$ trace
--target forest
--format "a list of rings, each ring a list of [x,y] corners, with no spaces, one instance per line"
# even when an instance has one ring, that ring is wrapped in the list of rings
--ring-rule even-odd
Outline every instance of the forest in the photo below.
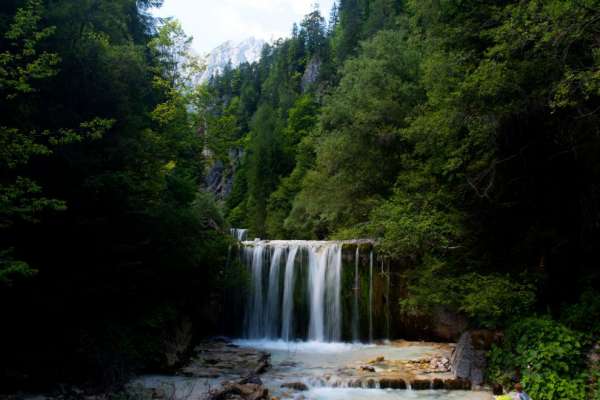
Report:
[[[594,253],[600,242],[600,0],[340,0],[326,17],[316,8],[291,28],[291,36],[264,46],[259,62],[231,66],[201,85],[194,78],[204,66],[190,50],[191,40],[176,20],[156,19],[149,11],[162,0],[3,0],[0,4],[0,296],[3,338],[0,342],[0,393],[24,389],[46,390],[58,382],[116,388],[140,371],[172,371],[186,361],[191,343],[222,332],[222,315],[227,291],[244,285],[244,271],[227,261],[233,242],[229,228],[247,228],[251,238],[324,240],[373,239],[380,254],[404,272],[407,295],[399,305],[405,315],[422,316],[441,308],[465,315],[471,328],[501,331],[504,337],[489,353],[488,381],[508,384],[517,369],[533,400],[600,399],[600,293],[600,269]],[[222,166],[220,191],[206,184],[215,164]]]

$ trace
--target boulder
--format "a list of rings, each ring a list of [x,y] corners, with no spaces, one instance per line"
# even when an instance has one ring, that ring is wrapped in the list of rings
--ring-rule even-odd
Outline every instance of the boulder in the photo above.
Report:
[[[366,383],[367,388],[376,388],[376,383],[374,379],[368,379]]]
[[[450,359],[451,370],[456,378],[469,380],[476,385],[481,385],[484,380],[484,373],[486,366],[486,355],[491,346],[497,339],[497,334],[491,331],[479,330],[481,331],[468,331],[462,334]]]
[[[244,384],[235,383],[231,384],[226,384],[222,389],[209,393],[209,400],[225,400],[234,397],[240,397],[246,400],[266,400],[268,397],[268,390],[260,385],[254,384]]]
[[[375,372],[375,368],[371,366],[361,366],[361,370],[369,372]]]

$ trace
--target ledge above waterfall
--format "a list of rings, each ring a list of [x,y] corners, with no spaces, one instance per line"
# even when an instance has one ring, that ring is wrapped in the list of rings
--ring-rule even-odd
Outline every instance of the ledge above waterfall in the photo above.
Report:
[[[362,239],[340,240],[321,241],[317,240],[264,240],[256,239],[252,241],[242,241],[241,243],[245,246],[250,247],[254,246],[277,247],[288,247],[292,246],[305,247],[322,247],[336,244],[344,247],[347,246],[361,246],[365,245],[376,246],[376,240],[372,239]]]

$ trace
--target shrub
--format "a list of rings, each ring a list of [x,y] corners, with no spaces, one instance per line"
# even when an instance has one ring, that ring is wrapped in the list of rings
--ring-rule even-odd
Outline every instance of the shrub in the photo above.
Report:
[[[506,330],[503,342],[499,345],[493,347],[489,355],[489,379],[496,382],[509,383],[515,370],[520,370],[522,383],[531,397],[537,400],[584,400],[586,395],[584,352],[582,341],[582,335],[547,317],[530,317],[514,323]]]

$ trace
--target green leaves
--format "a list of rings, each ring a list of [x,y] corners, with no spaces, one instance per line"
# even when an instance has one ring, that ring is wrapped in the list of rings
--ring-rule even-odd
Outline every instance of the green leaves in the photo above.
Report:
[[[60,61],[58,54],[44,52],[39,53],[39,44],[56,32],[54,27],[39,28],[39,24],[42,17],[43,6],[41,0],[28,0],[23,8],[18,9],[13,21],[4,37],[11,41],[9,49],[0,54],[0,91],[8,101],[20,95],[33,92],[35,89],[34,85],[36,81],[54,76],[57,72],[56,67]]]
[[[533,398],[545,400],[556,400],[565,399],[582,400],[586,398],[584,366],[584,348],[581,341],[581,335],[554,321],[547,317],[532,317],[516,321],[506,331],[502,344],[493,348],[489,357],[490,364],[489,375],[492,380],[505,382],[509,380],[515,368],[519,369],[522,375],[522,382],[529,395]]]
[[[37,274],[37,270],[31,268],[27,263],[20,261],[14,259],[12,253],[13,249],[9,249],[0,251],[0,288],[3,288],[12,286],[16,280],[30,278]]]
[[[535,300],[535,287],[529,283],[523,283],[506,275],[497,274],[467,273],[455,269],[451,266],[437,258],[425,256],[417,270],[407,272],[409,297],[402,301],[403,311],[412,314],[426,314],[440,307],[455,310],[466,315],[479,326],[493,329],[504,326],[518,315],[527,315],[531,310]]]

